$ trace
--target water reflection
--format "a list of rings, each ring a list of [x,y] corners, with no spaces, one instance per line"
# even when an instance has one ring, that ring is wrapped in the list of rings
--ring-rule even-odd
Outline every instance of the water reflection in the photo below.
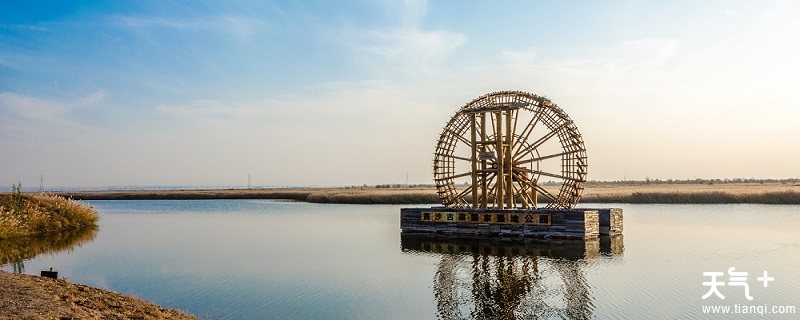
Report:
[[[0,240],[0,266],[11,265],[15,273],[24,273],[24,261],[31,259],[41,254],[50,253],[55,253],[68,250],[72,250],[74,247],[82,245],[93,240],[97,233],[97,227],[91,226],[80,229],[51,233],[28,237],[20,237]]]
[[[593,240],[557,240],[518,242],[511,242],[462,239],[438,235],[405,234],[400,235],[403,252],[440,255],[440,260],[433,282],[433,288],[436,301],[438,319],[547,319],[551,318],[582,319],[591,319],[594,308],[591,287],[584,276],[585,270],[597,261],[621,256],[624,250],[622,236],[606,237]]]

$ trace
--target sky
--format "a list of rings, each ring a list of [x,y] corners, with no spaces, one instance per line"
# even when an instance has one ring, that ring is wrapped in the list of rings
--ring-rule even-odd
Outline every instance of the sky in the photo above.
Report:
[[[32,1],[0,1],[0,185],[38,187],[42,176],[47,186],[242,186],[250,176],[255,186],[323,186],[400,183],[432,183],[432,153],[443,126],[460,107],[486,92],[520,90],[548,97],[568,113],[582,133],[587,148],[590,180],[728,178],[800,178],[800,88],[800,2],[792,1],[184,1]]]

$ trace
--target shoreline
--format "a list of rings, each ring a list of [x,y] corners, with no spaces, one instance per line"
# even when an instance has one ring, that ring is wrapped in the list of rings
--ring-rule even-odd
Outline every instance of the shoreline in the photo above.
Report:
[[[385,188],[365,187],[363,188],[286,188],[264,189],[194,189],[172,190],[137,190],[58,192],[54,194],[78,200],[201,200],[224,199],[283,199],[314,203],[365,204],[423,204],[440,203],[434,187],[395,188]],[[800,204],[800,184],[772,183],[672,184],[649,184],[643,183],[621,184],[601,184],[587,184],[580,202],[587,203],[688,204],[713,204],[736,203],[771,204]],[[549,191],[558,192],[555,187],[545,186]]]
[[[104,289],[95,288],[90,286],[72,283],[62,279],[53,279],[24,274],[12,273],[0,270],[0,315],[0,319],[148,319],[197,319],[195,317],[176,310],[164,308],[144,300]]]

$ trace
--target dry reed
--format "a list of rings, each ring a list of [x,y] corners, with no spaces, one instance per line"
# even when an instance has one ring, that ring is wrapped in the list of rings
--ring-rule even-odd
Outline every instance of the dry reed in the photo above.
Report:
[[[83,227],[96,225],[98,217],[96,212],[92,207],[56,195],[40,194],[29,195],[3,194],[0,197],[0,239],[39,234],[56,231],[77,229]],[[21,196],[21,203],[17,203],[20,196]]]

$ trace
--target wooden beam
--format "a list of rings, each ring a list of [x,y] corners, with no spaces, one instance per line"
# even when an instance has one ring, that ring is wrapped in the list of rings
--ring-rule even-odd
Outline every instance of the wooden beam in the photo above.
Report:
[[[503,169],[506,173],[505,181],[506,185],[506,208],[515,208],[515,203],[513,188],[513,173],[512,169],[513,165],[512,156],[512,148],[513,142],[512,111],[509,110],[505,112],[506,114],[506,122],[505,153],[503,165],[507,168]]]
[[[472,112],[471,117],[471,138],[472,142],[471,147],[471,169],[472,187],[471,185],[472,192],[472,208],[477,209],[479,205],[478,194],[478,189],[477,156],[477,144],[475,143],[477,139],[476,114]]]
[[[504,154],[502,134],[502,114],[498,112],[496,115],[496,129],[495,133],[497,142],[496,146],[497,154],[497,181],[496,185],[497,189],[496,194],[496,206],[499,210],[504,208],[503,204],[504,200],[503,193],[504,185]]]
[[[487,174],[488,173],[483,172],[482,175],[481,190],[482,188],[482,208],[487,208],[488,206]],[[485,141],[487,138],[486,129],[486,113],[480,113],[480,117],[481,125],[480,123],[481,133],[481,140]],[[482,171],[486,170],[487,164],[487,160],[481,160],[481,169]],[[483,144],[485,145],[481,145],[481,152],[487,152],[487,145]]]

